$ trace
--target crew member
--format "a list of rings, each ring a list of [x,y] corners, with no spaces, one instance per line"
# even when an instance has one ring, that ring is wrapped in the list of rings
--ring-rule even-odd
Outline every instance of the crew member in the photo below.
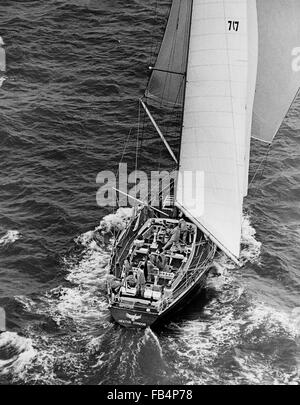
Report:
[[[144,266],[143,264],[137,269],[136,278],[137,281],[136,286],[136,296],[140,296],[142,297],[144,296],[145,288],[146,281],[144,273]]]
[[[159,249],[158,252],[159,254],[157,259],[158,265],[159,270],[167,272],[169,271],[168,259],[166,255],[164,253],[162,249]]]
[[[155,226],[154,228],[155,222],[155,221],[153,218],[150,222],[148,229],[145,231],[143,235],[146,240],[150,240],[153,235],[154,235],[155,231]]]
[[[178,223],[180,228],[181,236],[181,240],[182,238],[183,243],[186,243],[186,239],[188,234],[188,226],[186,221],[182,218],[181,218]]]
[[[181,227],[177,226],[172,230],[170,239],[169,240],[165,245],[163,248],[163,251],[168,250],[166,249],[170,247],[174,244],[179,250],[180,248],[179,244],[180,236],[180,228]]]
[[[130,287],[135,287],[137,282],[135,277],[132,271],[131,271],[126,278],[126,284]]]
[[[153,275],[153,269],[158,267],[157,258],[154,254],[150,254],[149,259],[148,257],[146,261],[147,267],[147,272],[148,276],[147,281],[150,281],[150,277],[152,273]]]
[[[130,262],[130,256],[127,256],[124,262],[123,267],[123,276],[126,277],[127,277],[130,271],[132,271],[132,266]]]

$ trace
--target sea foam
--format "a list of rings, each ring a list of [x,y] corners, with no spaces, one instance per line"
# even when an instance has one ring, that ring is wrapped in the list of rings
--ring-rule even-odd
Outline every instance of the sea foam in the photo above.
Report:
[[[14,243],[16,241],[21,238],[21,235],[19,231],[15,230],[8,230],[5,235],[0,238],[0,246],[3,246]]]

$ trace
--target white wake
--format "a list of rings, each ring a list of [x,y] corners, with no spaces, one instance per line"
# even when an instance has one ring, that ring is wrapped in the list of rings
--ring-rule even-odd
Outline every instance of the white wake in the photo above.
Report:
[[[5,235],[3,235],[0,239],[0,246],[3,246],[14,243],[16,241],[21,238],[21,235],[19,231],[15,230],[8,230]]]

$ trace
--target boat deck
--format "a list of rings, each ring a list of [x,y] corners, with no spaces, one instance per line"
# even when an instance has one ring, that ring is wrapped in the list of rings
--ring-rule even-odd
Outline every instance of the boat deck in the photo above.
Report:
[[[181,240],[163,251],[163,248],[169,240],[171,232],[178,224],[178,220],[164,219],[159,218],[155,219],[151,218],[142,228],[137,237],[134,241],[129,251],[131,267],[130,274],[127,274],[123,266],[121,277],[121,287],[116,298],[119,306],[122,307],[149,310],[158,308],[160,300],[169,296],[172,292],[185,271],[186,265],[191,255],[195,240],[196,228],[193,224],[188,223],[185,241]],[[144,272],[146,281],[142,292],[137,288],[135,280],[138,268],[142,266],[146,268]],[[152,261],[157,264],[159,256],[163,256],[164,265],[160,265],[152,264]]]

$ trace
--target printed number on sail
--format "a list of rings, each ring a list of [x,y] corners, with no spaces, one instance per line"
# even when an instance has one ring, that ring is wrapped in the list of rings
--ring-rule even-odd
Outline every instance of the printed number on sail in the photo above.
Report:
[[[230,20],[228,21],[229,27],[229,31],[235,30],[233,31],[238,31],[239,27],[239,23],[241,22],[238,21],[234,21]]]

